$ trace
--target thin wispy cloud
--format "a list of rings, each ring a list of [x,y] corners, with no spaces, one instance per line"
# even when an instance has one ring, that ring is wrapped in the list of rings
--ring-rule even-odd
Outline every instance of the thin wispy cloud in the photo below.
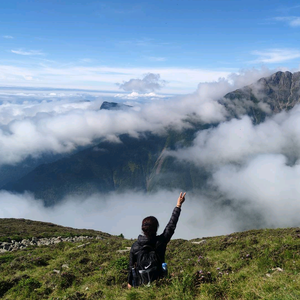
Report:
[[[154,62],[159,62],[166,61],[166,58],[164,57],[155,57],[151,56],[149,57],[148,55],[147,59]]]
[[[8,39],[13,39],[15,37],[8,35],[4,35],[3,38]]]
[[[0,85],[40,87],[75,88],[98,90],[112,90],[117,91],[116,82],[122,83],[129,81],[133,78],[143,78],[145,74],[151,73],[158,74],[168,82],[168,85],[163,88],[163,93],[180,93],[193,92],[200,82],[206,82],[215,81],[221,78],[225,78],[236,70],[215,70],[203,69],[181,68],[131,68],[96,66],[84,66],[80,64],[68,66],[56,63],[52,63],[43,59],[45,63],[37,62],[32,62],[24,66],[14,66],[6,64],[0,64],[0,75],[1,81]],[[28,74],[37,80],[29,82],[23,77]],[[40,61],[43,56],[38,56]]]
[[[163,42],[159,40],[156,40],[152,38],[143,37],[145,38],[135,39],[122,40],[117,42],[117,45],[122,46],[131,46],[129,45],[136,47],[147,47],[149,50],[149,47],[154,48],[156,48],[162,46],[170,45],[172,43],[167,42]]]
[[[300,17],[296,16],[290,16],[286,17],[279,17],[273,18],[277,21],[279,21],[287,23],[289,26],[294,27],[299,27],[300,25]]]
[[[253,61],[250,62],[253,63],[277,63],[289,61],[300,57],[300,51],[295,49],[267,49],[269,50],[261,51],[253,51],[252,54],[258,56],[258,58]]]
[[[12,53],[20,55],[29,56],[37,56],[44,55],[46,54],[39,50],[28,50],[28,51],[21,49],[17,49],[19,50],[11,50]]]
[[[84,58],[80,60],[80,62],[85,63],[91,63],[93,60],[89,58]]]

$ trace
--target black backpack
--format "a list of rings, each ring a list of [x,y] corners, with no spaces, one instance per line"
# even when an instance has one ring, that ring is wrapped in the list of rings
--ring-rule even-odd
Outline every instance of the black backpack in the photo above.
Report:
[[[157,279],[161,276],[162,272],[162,263],[157,253],[156,248],[149,245],[144,245],[137,253],[137,262],[135,272],[136,270],[137,281],[137,285],[146,284],[150,285],[150,283]]]

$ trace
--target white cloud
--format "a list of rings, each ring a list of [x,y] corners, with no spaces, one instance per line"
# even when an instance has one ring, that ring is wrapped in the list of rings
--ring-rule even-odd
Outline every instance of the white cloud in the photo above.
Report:
[[[187,193],[186,200],[182,207],[181,214],[173,238],[181,238],[188,239],[227,234],[238,231],[256,228],[275,227],[299,226],[300,194],[299,182],[300,178],[300,170],[299,166],[292,168],[286,166],[283,157],[260,157],[244,168],[238,169],[222,168],[215,174],[213,179],[214,189],[232,201],[230,205],[222,203],[218,197],[206,196],[200,193],[195,194]],[[136,238],[141,232],[141,223],[143,218],[150,215],[156,216],[160,224],[158,235],[162,232],[169,220],[176,203],[180,191],[160,191],[156,193],[148,194],[137,192],[110,193],[103,198],[99,193],[89,196],[67,196],[61,203],[49,208],[44,207],[42,200],[36,199],[29,193],[19,194],[0,191],[0,218],[23,218],[54,223],[60,225],[78,228],[89,228],[117,235],[123,233],[126,238]]]
[[[45,55],[42,51],[38,50],[30,50],[26,51],[26,50],[19,49],[17,50],[11,50],[12,53],[20,55],[29,56]]]
[[[161,79],[159,74],[148,73],[142,78],[144,79],[131,79],[128,81],[121,84],[117,83],[117,84],[121,90],[122,88],[124,91],[139,92],[146,92],[150,91],[153,92],[156,90],[160,90],[166,83],[166,81]]]
[[[133,92],[129,94],[118,94],[114,95],[115,98],[119,98],[123,99],[134,100],[145,98],[152,99],[152,100],[164,98],[168,97],[168,96],[156,94],[152,92],[151,93],[141,94],[140,94],[136,92]]]
[[[85,63],[89,63],[93,62],[93,60],[89,58],[84,58],[79,61]]]
[[[298,17],[296,18],[290,22],[290,25],[294,27],[296,27],[300,26],[300,17]]]
[[[7,96],[0,106],[1,127],[0,138],[0,163],[19,161],[28,155],[35,155],[48,151],[59,152],[68,151],[78,145],[88,145],[94,138],[107,136],[112,138],[121,133],[128,133],[138,137],[138,131],[151,130],[158,133],[165,126],[174,126],[180,128],[184,125],[183,118],[194,112],[202,122],[223,122],[216,128],[199,132],[191,147],[177,151],[175,155],[211,172],[212,176],[204,194],[188,195],[182,211],[175,237],[189,238],[228,233],[245,229],[265,227],[299,226],[300,170],[300,105],[287,112],[283,112],[256,126],[246,117],[225,122],[226,112],[216,100],[225,93],[259,78],[270,70],[253,70],[242,75],[231,75],[229,81],[223,80],[212,83],[200,84],[197,91],[191,95],[153,101],[142,105],[137,101],[138,110],[122,111],[98,111],[103,99],[93,98],[91,102],[79,102],[80,96],[75,98],[59,97],[57,92],[34,101],[26,101],[23,95],[13,101]],[[105,202],[99,202],[99,195],[84,197],[68,197],[63,203],[50,209],[44,208],[40,202],[28,194],[20,195],[1,191],[0,196],[0,217],[27,218],[48,221],[68,226],[99,229],[113,234],[123,233],[127,237],[135,238],[140,233],[140,224],[143,217],[152,214],[157,216],[161,224],[160,231],[167,222],[175,204],[178,192],[169,192],[163,191],[150,195],[138,193],[112,194],[106,197]],[[230,205],[224,204],[223,200],[230,200]]]
[[[4,125],[0,133],[0,144],[1,148],[0,157],[0,165],[4,163],[14,163],[20,161],[30,154],[34,156],[48,151],[59,153],[69,152],[78,146],[89,145],[96,138],[118,135],[124,133],[134,136],[138,136],[138,133],[149,130],[157,133],[163,131],[165,126],[171,125],[179,128],[185,125],[183,121],[189,111],[195,111],[190,107],[185,105],[186,101],[192,101],[188,99],[179,99],[170,102],[166,102],[162,100],[151,103],[147,103],[136,109],[128,111],[111,111],[99,110],[100,102],[96,108],[94,103],[89,102],[80,104],[72,103],[57,102],[47,103],[31,103],[13,104],[5,103],[0,106],[0,111]],[[220,104],[211,104],[207,101],[202,104],[200,101],[198,108],[201,117],[206,121],[212,119],[223,118]],[[195,97],[193,103],[200,100]],[[177,111],[176,107],[181,110]]]
[[[42,201],[35,199],[31,194],[12,194],[5,191],[0,191],[0,204],[2,208],[0,212],[0,218],[23,218],[42,221],[51,222],[56,224],[78,228],[90,228],[116,235],[123,233],[126,238],[136,238],[141,232],[141,225],[142,219],[150,215],[156,216],[160,224],[158,231],[159,234],[163,231],[169,220],[178,198],[179,191],[172,192],[166,191],[161,191],[155,194],[131,193],[130,192],[121,194],[113,193],[106,195],[105,200],[101,195],[97,194],[91,196],[79,197],[70,196],[65,198],[63,202],[51,208],[46,208],[42,205]],[[186,201],[183,205],[181,215],[175,231],[174,238],[183,238],[188,239],[206,236],[218,235],[230,233],[236,231],[240,228],[238,224],[234,222],[234,215],[232,211],[213,205],[202,195],[186,195]]]
[[[277,21],[279,21],[286,22],[289,26],[293,27],[297,27],[300,26],[300,17],[294,16],[291,16],[287,17],[279,17],[273,18]]]
[[[192,94],[168,99],[158,97],[154,94],[130,94],[131,97],[127,97],[127,104],[134,106],[132,110],[122,111],[111,111],[99,110],[101,103],[105,100],[101,97],[96,97],[89,94],[68,96],[62,96],[60,91],[56,96],[53,90],[51,95],[43,93],[39,96],[29,91],[29,97],[23,92],[18,96],[0,95],[3,102],[0,106],[0,164],[19,162],[29,155],[35,156],[50,151],[56,153],[69,152],[78,146],[90,145],[95,138],[109,137],[111,138],[117,135],[126,133],[138,138],[140,132],[149,131],[156,133],[164,132],[166,126],[172,126],[178,129],[188,126],[184,121],[188,115],[194,115],[199,120],[205,123],[225,121],[226,112],[223,106],[217,100],[228,92],[239,87],[254,76],[260,77],[258,72],[254,72],[255,76],[248,73],[244,74],[245,81],[242,75],[231,77],[232,84],[222,79],[218,82],[199,85],[198,91]],[[106,97],[105,101],[116,101],[117,97]],[[89,98],[92,102],[79,102]]]
[[[159,57],[147,56],[149,57],[145,57],[149,60],[155,62],[159,62],[166,61],[166,58],[164,57]]]
[[[300,194],[300,188],[299,184],[300,176],[300,165],[289,166],[285,157],[279,154],[270,154],[260,155],[252,159],[246,164],[240,167],[236,166],[224,166],[214,174],[213,181],[216,188],[228,198],[240,203],[244,202],[247,206],[251,206],[264,215],[264,219],[265,227],[292,227],[300,225],[298,213],[300,209],[300,204],[299,200]]]
[[[300,51],[296,49],[267,49],[269,50],[261,51],[253,51],[252,54],[258,56],[258,58],[251,62],[258,63],[278,63],[287,61],[295,59],[300,57]]]
[[[192,146],[170,153],[180,159],[191,163],[211,173],[211,178],[204,188],[207,193],[212,195],[211,200],[213,204],[216,199],[229,201],[225,208],[230,207],[235,219],[239,213],[246,229],[261,227],[287,227],[300,225],[298,214],[300,207],[299,199],[300,195],[300,137],[300,105],[287,112],[282,112],[254,127],[249,117],[245,117],[221,123],[218,127],[199,132]]]
[[[5,65],[0,65],[0,74],[1,84],[3,84],[10,85],[15,83],[16,82],[21,83],[26,82],[25,86],[26,86],[28,79],[27,80],[28,77],[35,78],[34,73],[36,73],[32,70],[31,70],[24,68],[11,66]]]
[[[171,94],[193,92],[200,82],[206,82],[215,81],[222,77],[225,78],[232,73],[227,70],[215,70],[176,68],[117,68],[101,66],[54,66],[46,62],[48,64],[36,64],[25,66],[0,65],[0,76],[1,80],[0,84],[3,86],[42,87],[80,89],[102,90],[117,91],[116,82],[128,81],[133,78],[141,77],[148,73],[158,74],[168,82],[168,85],[162,88],[163,93],[173,93]],[[34,79],[28,83],[24,75],[29,75]]]
[[[3,38],[8,39],[13,39],[15,37],[8,35],[4,35]]]
[[[253,125],[251,120],[247,115],[239,119],[235,119],[219,124],[218,127],[207,130],[200,131],[194,141],[193,146],[186,149],[179,150],[173,154],[182,159],[191,161],[201,166],[210,166],[217,167],[221,165],[232,164],[244,164],[251,158],[261,154],[282,154],[290,158],[300,159],[300,106],[298,105],[288,112],[283,112],[273,117],[258,125]]]

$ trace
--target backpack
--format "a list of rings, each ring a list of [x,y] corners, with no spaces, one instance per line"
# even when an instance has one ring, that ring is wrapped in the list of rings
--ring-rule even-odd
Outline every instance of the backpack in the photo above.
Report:
[[[138,279],[137,281],[137,285],[146,284],[150,285],[150,283],[157,279],[161,276],[162,272],[162,263],[157,253],[156,248],[149,245],[144,245],[137,253],[137,258],[136,271]]]

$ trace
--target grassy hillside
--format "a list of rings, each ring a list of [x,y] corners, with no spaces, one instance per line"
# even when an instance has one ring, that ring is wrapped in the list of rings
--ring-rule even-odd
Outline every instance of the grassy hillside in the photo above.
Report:
[[[300,299],[300,229],[296,228],[291,229],[261,230],[254,230],[217,237],[212,237],[190,241],[180,239],[171,241],[168,246],[166,258],[170,274],[169,278],[157,282],[150,287],[141,287],[137,289],[127,290],[126,285],[128,252],[117,251],[131,246],[134,241],[108,235],[102,240],[94,240],[82,247],[77,247],[85,243],[62,243],[49,246],[33,247],[18,251],[0,254],[0,296],[4,299],[153,299],[281,299]],[[36,223],[36,229],[26,233],[36,236],[41,223]],[[10,224],[5,225],[13,227],[14,220],[10,219]],[[2,237],[9,234],[1,232]],[[66,227],[66,233],[70,230]]]
[[[97,236],[106,237],[110,236],[109,234],[89,229],[76,229],[68,227],[59,226],[51,223],[35,221],[24,219],[17,219],[5,218],[0,220],[0,242],[6,242],[10,240],[14,240],[18,241],[34,237],[38,238],[61,237],[78,236],[82,235],[89,236]]]

